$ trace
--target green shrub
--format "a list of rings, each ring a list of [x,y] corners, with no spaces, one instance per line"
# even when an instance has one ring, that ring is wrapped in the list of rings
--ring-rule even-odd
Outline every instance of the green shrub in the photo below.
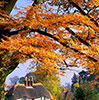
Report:
[[[75,88],[75,94],[74,95],[77,100],[84,100],[85,95],[84,91],[85,92],[83,88],[81,87],[77,88]]]
[[[76,99],[79,100],[97,100],[98,98],[98,93],[97,89],[93,88],[92,90],[90,86],[87,85],[89,84],[84,83],[86,84],[84,84],[77,88],[74,88],[73,92]]]

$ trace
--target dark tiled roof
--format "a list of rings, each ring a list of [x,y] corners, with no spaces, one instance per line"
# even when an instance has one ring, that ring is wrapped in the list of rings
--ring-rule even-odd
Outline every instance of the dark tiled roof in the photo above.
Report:
[[[51,93],[50,95],[50,91],[49,93],[48,90],[40,83],[37,84],[35,84],[34,83],[33,88],[27,88],[23,85],[19,84],[15,85],[14,88],[12,88],[8,91],[7,96],[11,95],[15,95],[13,96],[17,99],[21,98],[25,96],[25,97],[33,99],[31,98],[38,98],[43,97],[43,96],[48,98],[52,98]]]

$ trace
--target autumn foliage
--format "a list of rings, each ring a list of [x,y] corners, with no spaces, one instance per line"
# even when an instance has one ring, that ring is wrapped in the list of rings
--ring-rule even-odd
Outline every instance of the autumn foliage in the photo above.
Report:
[[[48,74],[50,74],[54,72],[57,74],[64,74],[62,73],[64,72],[60,73],[56,70],[61,70],[66,69],[66,68],[71,66],[82,67],[87,67],[89,70],[90,74],[97,73],[99,73],[99,9],[98,4],[99,6],[99,1],[97,0],[52,0],[52,2],[49,0],[41,0],[41,4],[40,5],[30,6],[27,7],[22,10],[22,8],[14,17],[10,16],[5,13],[0,11],[0,28],[4,30],[2,33],[0,47],[1,51],[1,55],[2,54],[8,51],[7,62],[11,62],[12,58],[19,62],[21,62],[25,61],[30,58],[33,58],[34,63],[38,63],[39,68],[40,72],[42,69],[49,70]],[[11,68],[13,67],[12,65]]]

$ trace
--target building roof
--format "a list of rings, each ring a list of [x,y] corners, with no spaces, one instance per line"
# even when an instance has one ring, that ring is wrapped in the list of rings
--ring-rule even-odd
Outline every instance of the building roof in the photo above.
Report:
[[[19,99],[23,97],[25,97],[30,98],[30,99],[43,97],[52,98],[52,96],[48,90],[40,83],[36,83],[38,84],[32,84],[34,85],[30,87],[26,87],[24,84],[17,84],[12,88],[10,89],[6,95],[7,96],[13,95],[15,98],[15,99]]]

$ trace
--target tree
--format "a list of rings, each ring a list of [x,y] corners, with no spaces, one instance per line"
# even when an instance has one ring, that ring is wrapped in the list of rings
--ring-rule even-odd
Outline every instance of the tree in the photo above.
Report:
[[[1,96],[0,94],[0,99],[5,97],[4,96],[3,93],[4,95],[4,83],[5,79],[9,73],[11,73],[13,71],[17,64],[16,62],[12,64],[15,64],[12,66],[15,66],[11,69],[8,68],[10,67],[7,68],[6,66],[11,66],[11,63],[9,63],[5,62],[5,60],[7,56],[7,51],[6,53],[2,55],[0,53],[0,81],[1,79],[0,86],[0,90]],[[15,4],[17,0],[0,0],[0,43],[1,41],[2,36],[3,38],[2,34],[9,32],[7,31],[9,30],[5,29],[5,26],[1,25],[1,19],[6,17],[1,14],[5,14],[6,12],[7,15],[10,14],[11,11]]]
[[[78,78],[76,74],[74,73],[72,80],[73,85],[74,84],[78,82]]]
[[[70,91],[71,91],[71,87],[70,83],[65,83],[65,88]]]
[[[7,11],[9,14],[11,12],[17,0],[0,0],[1,1],[4,3],[3,6],[3,10]]]
[[[25,78],[26,77],[34,77],[33,78],[33,82],[37,81],[36,80],[36,78],[34,74],[30,73],[29,73],[25,75],[25,77],[22,77],[19,79],[19,83],[22,84],[24,84]]]
[[[1,53],[7,53],[6,61],[4,62],[9,62],[10,64],[10,71],[14,69],[17,66],[13,67],[13,62],[15,65],[15,62],[19,63],[21,61],[25,61],[29,58],[33,58],[35,62],[42,66],[40,66],[40,70],[46,68],[46,70],[50,70],[50,73],[54,70],[65,69],[69,66],[84,66],[88,68],[91,74],[92,73],[98,73],[99,71],[99,38],[99,10],[98,8],[99,2],[96,0],[47,0],[34,0],[33,5],[28,7],[24,8],[24,10],[19,12],[15,18],[7,16],[5,12],[1,10],[0,17],[0,30],[1,34],[0,37],[1,41],[0,45]],[[5,70],[3,66],[1,66],[2,70],[2,72]],[[71,63],[67,63],[68,59],[71,60]],[[9,67],[6,67],[6,68],[9,73]],[[17,16],[21,14],[23,16]],[[59,74],[59,71],[56,73]]]
[[[79,82],[80,84],[82,80],[82,85],[85,81],[86,80],[87,82],[88,78],[88,71],[81,70],[83,71],[79,72]]]
[[[50,91],[53,97],[53,100],[59,99],[60,100],[61,100],[62,96],[63,98],[62,90],[60,84],[60,80],[58,76],[54,73],[49,75],[50,74],[46,75],[46,71],[45,74],[43,71],[43,74],[40,70],[40,73],[37,69],[36,72],[33,72],[29,73],[24,77],[21,77],[19,81],[20,84],[24,84],[25,78],[26,77],[31,76],[33,77],[33,82],[36,83],[42,83],[46,89]]]
[[[91,74],[91,75],[87,72],[89,71],[86,71],[82,70],[79,74],[79,83],[82,84],[80,83],[84,84],[85,80],[88,84],[92,84],[91,83],[93,84],[94,80],[97,80],[99,82],[99,78],[97,79],[97,75],[98,77],[99,73],[95,74]],[[99,90],[98,84],[92,86],[96,87],[95,88]]]
[[[72,83],[71,88],[73,92],[74,84],[77,83],[79,81],[79,77],[77,77],[77,76],[74,72],[74,74],[71,80],[72,80]]]
[[[46,74],[46,70],[44,74],[44,71],[42,74],[41,70],[38,74],[38,71],[32,73],[36,76],[35,80],[38,84],[39,82],[43,84],[46,89],[49,90],[53,97],[53,100],[61,100],[63,97],[62,89],[61,89],[59,76],[58,76],[54,73],[50,74]],[[49,72],[48,70],[47,72]]]
[[[13,59],[12,60],[13,56],[12,54],[12,58],[10,58],[10,62],[9,63],[7,59],[9,59],[8,54],[8,52],[7,52],[3,54],[0,53],[0,81],[1,79],[0,86],[0,90],[1,94],[0,97],[1,99],[4,98],[4,94],[3,96],[4,92],[4,83],[5,79],[9,73],[10,73],[16,68],[19,63],[20,62],[15,60],[17,59]],[[2,38],[5,39],[3,35],[7,35],[7,36],[11,35],[10,29],[6,29],[6,26],[1,23],[5,21],[5,20],[9,20],[10,19],[9,15],[15,4],[17,0],[0,0],[0,13],[1,11],[0,16],[0,22],[1,20],[0,25],[0,43]],[[33,7],[35,4],[39,4],[39,0],[35,0],[33,4]],[[13,66],[13,68],[9,68],[12,66]],[[1,52],[3,51],[1,50],[0,50]],[[16,54],[17,53],[14,54],[15,56]]]
[[[74,95],[77,100],[80,100],[78,99],[83,100],[97,100],[98,98],[98,94],[99,90],[98,92],[97,89],[93,88],[93,89],[88,85],[89,84],[85,82],[81,85],[79,86],[81,87],[75,88]]]

